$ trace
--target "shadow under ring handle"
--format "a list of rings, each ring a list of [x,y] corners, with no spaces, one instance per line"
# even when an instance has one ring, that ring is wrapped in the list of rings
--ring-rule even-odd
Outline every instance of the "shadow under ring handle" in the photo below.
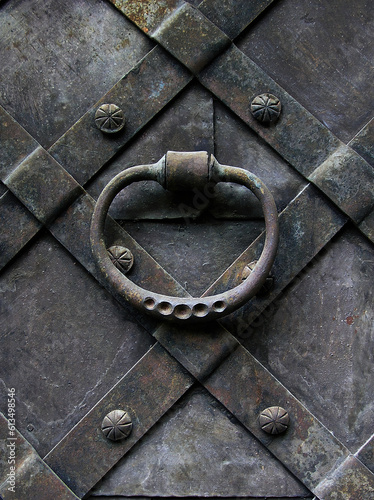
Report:
[[[243,169],[219,164],[213,156],[209,158],[205,151],[206,171],[200,153],[178,153],[170,152],[155,164],[131,167],[114,177],[106,186],[97,200],[92,217],[90,237],[93,256],[100,272],[113,290],[138,309],[161,319],[166,319],[185,323],[194,321],[211,320],[227,315],[240,307],[257,293],[266,280],[275,258],[279,235],[277,210],[273,197],[263,182],[255,175]],[[124,188],[134,182],[149,180],[156,181],[167,188],[178,180],[181,184],[185,178],[189,188],[193,177],[201,187],[213,182],[230,182],[242,185],[250,189],[261,202],[266,228],[266,236],[262,253],[250,275],[237,286],[223,293],[197,298],[188,297],[183,298],[159,294],[145,289],[135,284],[113,265],[106,248],[104,237],[105,222],[109,208],[115,196]],[[176,158],[178,165],[169,165],[168,158]]]

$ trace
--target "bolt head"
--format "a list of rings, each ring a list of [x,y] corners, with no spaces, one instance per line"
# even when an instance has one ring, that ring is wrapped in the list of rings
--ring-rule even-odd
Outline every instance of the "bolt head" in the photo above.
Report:
[[[277,121],[281,112],[281,105],[280,101],[277,97],[272,94],[268,93],[265,93],[258,95],[252,100],[250,108],[251,108],[251,112],[255,119],[264,124],[268,125]]]
[[[280,434],[284,432],[288,429],[290,419],[287,411],[283,408],[279,406],[275,406],[267,408],[260,413],[259,420],[260,425],[263,431],[269,434],[276,435]]]
[[[124,127],[125,123],[125,118],[123,112],[117,105],[113,104],[103,104],[96,110],[95,117],[95,123],[98,128],[104,133],[112,134],[120,131]]]
[[[121,440],[127,437],[131,433],[132,427],[132,422],[130,417],[128,413],[124,410],[113,410],[105,416],[102,422],[101,428],[103,433],[107,439],[114,441]]]
[[[134,260],[132,252],[128,248],[117,245],[114,245],[107,249],[110,258],[115,267],[124,273],[127,273],[131,268],[133,264]]]

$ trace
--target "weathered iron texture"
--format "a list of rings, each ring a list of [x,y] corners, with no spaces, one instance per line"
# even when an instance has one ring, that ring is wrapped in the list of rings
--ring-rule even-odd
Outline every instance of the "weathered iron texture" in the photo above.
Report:
[[[371,83],[374,78],[374,68],[367,62],[374,59],[373,25],[373,11],[368,0],[358,0],[354,3],[340,0],[321,1],[299,0],[283,0],[273,3],[263,16],[246,31],[238,42],[238,47],[286,90],[334,134],[346,144],[373,116],[374,89]]]
[[[374,472],[374,434],[357,453],[357,458],[368,468],[373,472]]]
[[[282,370],[282,361],[277,352],[275,360],[266,360],[266,353],[260,353],[265,359],[265,363],[272,363],[276,376],[272,375],[250,354],[237,341],[220,327],[210,325],[209,331],[200,336],[198,330],[180,335],[181,331],[165,325],[156,331],[158,323],[142,317],[136,317],[151,333],[152,331],[172,356],[169,356],[158,344],[121,380],[120,384],[108,392],[102,401],[60,442],[50,455],[62,474],[69,475],[69,468],[76,468],[70,480],[83,495],[129,448],[120,448],[127,443],[130,446],[190,387],[194,379],[174,360],[174,357],[197,378],[201,379],[217,398],[222,400],[240,419],[284,464],[318,495],[322,498],[366,499],[373,493],[373,476],[359,460],[361,454],[368,461],[370,442],[358,451],[357,458],[351,456],[353,443],[349,442],[349,450],[326,429],[336,432],[332,419],[339,420],[339,440],[344,442],[344,421],[339,405],[331,412],[332,420],[324,415],[326,428],[302,404],[313,407],[313,396],[305,399],[293,396],[282,385],[284,379],[290,387],[294,386],[297,392],[296,376],[289,377],[290,370]],[[241,52],[233,46],[213,61],[213,64],[200,75],[200,81],[220,98],[246,123],[260,134],[277,151],[307,179],[316,171],[314,180],[356,223],[362,221],[358,227],[370,237],[373,237],[372,174],[366,163],[342,143]],[[50,151],[78,181],[85,184],[106,162],[191,81],[191,75],[176,61],[169,57],[157,46],[108,94],[130,109],[134,119],[130,123],[134,124],[119,132],[118,137],[104,137],[95,126],[94,115],[97,106],[105,101],[105,97],[92,107],[93,91],[90,100],[82,104],[83,113],[89,106],[92,106],[83,118]],[[346,222],[346,218],[317,189],[309,186],[297,196],[281,215],[281,237],[284,238],[275,269],[275,289],[267,299],[256,299],[245,308],[224,321],[231,329],[236,331],[242,339],[247,337],[250,346],[254,330],[247,332],[253,321],[268,303],[268,305]],[[25,260],[26,275],[16,274],[20,261],[15,260],[4,273],[6,300],[1,303],[2,313],[5,308],[5,336],[11,339],[11,346],[20,358],[14,363],[13,357],[9,356],[9,373],[16,373],[18,378],[22,372],[15,370],[25,355],[33,359],[33,349],[21,348],[24,333],[22,322],[33,318],[44,322],[43,307],[35,307],[34,298],[44,292],[43,286],[30,289],[30,272],[39,277],[39,269],[49,267],[48,279],[40,282],[53,292],[56,270],[59,272],[59,264],[49,258],[44,236],[20,256]],[[197,11],[183,2],[176,0],[158,2],[147,0],[146,2],[116,0],[115,4],[146,33],[166,33],[165,43],[170,44],[168,48],[196,71],[209,58],[204,54],[195,67],[177,35],[178,47],[172,46],[175,34],[169,31],[170,20],[174,22],[187,12],[193,12],[194,32],[199,32],[199,23],[210,23]],[[304,34],[311,35],[315,25],[328,23],[329,28],[324,31],[330,34],[331,21],[337,12],[338,21],[332,29],[332,39],[340,39],[341,10],[338,9],[344,3],[333,1],[327,10],[330,18],[318,6],[313,17],[300,17],[301,8],[305,16],[305,3],[296,5],[294,0],[279,2],[280,8],[269,9],[269,21],[263,16],[257,25],[260,33],[264,26],[268,37],[261,40],[270,40],[269,45],[280,36],[295,52],[292,44],[283,36],[289,22],[292,27],[295,24],[300,41]],[[87,236],[94,201],[84,193],[50,226],[51,231],[91,273],[95,275]],[[157,291],[186,297],[186,293],[132,238],[119,228],[113,221],[108,221],[108,244],[124,244],[133,251],[136,259],[134,268],[131,271],[132,277],[146,287],[150,283],[156,283]],[[138,434],[133,434],[123,443],[107,443],[100,429],[102,419],[109,410],[121,407],[117,404],[109,409],[112,396],[119,404],[123,395],[118,394],[117,388],[127,392],[128,400],[136,400],[145,411],[142,415],[144,425]],[[45,435],[39,430],[40,446],[46,446],[58,438],[53,427],[58,419],[60,436],[85,413],[84,407],[86,396],[83,397],[83,406],[68,412],[67,418],[62,423],[57,410],[66,398],[56,399],[54,410],[22,404],[22,400],[27,401],[27,395],[21,393],[20,404],[21,426],[26,427],[32,438],[34,426],[30,423],[26,426],[30,410],[33,417],[40,411],[40,421],[49,419],[47,423],[51,427]],[[99,398],[113,384],[109,382],[111,369],[115,373],[125,373],[114,369],[110,354],[100,363],[95,349],[103,344],[100,342],[100,325],[94,327],[90,363],[86,363],[87,354],[85,350],[82,356],[72,351],[72,364],[95,372],[98,367],[100,374],[91,392],[92,383],[87,376],[83,392],[88,391],[87,402],[89,408],[97,398],[93,393],[98,390]],[[347,121],[340,118],[333,123],[341,123],[341,129],[335,133],[346,141],[371,118],[367,96],[373,91],[367,84],[351,79],[358,84],[354,88],[355,99],[346,103],[346,109],[352,110],[346,115],[352,117],[353,110],[356,114],[347,127]],[[1,164],[6,177],[38,145],[28,135],[26,136],[13,120],[5,116],[6,123],[15,134],[6,140],[11,152],[6,153]],[[250,114],[250,102],[255,95],[263,92],[274,92],[282,101],[282,113],[277,123],[264,128]],[[266,406],[281,405],[289,411],[291,416],[290,428],[284,435],[272,438],[259,429],[258,415]],[[210,0],[204,0],[202,7],[210,20],[216,16],[219,27],[231,37],[236,36],[246,26],[245,16],[254,16],[270,2],[256,2],[253,10],[243,7],[228,21],[215,14]],[[240,279],[243,266],[259,257],[263,235],[229,269],[210,289],[224,288]],[[356,385],[352,394],[356,394],[363,414],[349,414],[347,430],[354,425],[354,436],[358,435],[361,441],[369,430],[361,430],[370,421],[370,410],[366,402],[362,389]],[[38,230],[34,219],[24,213],[18,217],[20,221],[31,220],[16,243],[5,249],[8,259]],[[19,115],[29,126],[42,108],[44,110],[43,131],[46,146],[49,138],[56,133],[53,129],[49,135],[46,109],[48,113],[54,107],[43,106],[29,113],[20,108]],[[43,344],[45,329],[34,327],[32,341],[43,347],[46,356],[37,358],[39,363],[53,363],[53,358],[49,362],[48,345]],[[131,319],[136,313],[127,307],[124,315],[130,324],[126,335],[132,330],[136,337],[139,333],[143,340],[139,351],[150,341],[146,333],[134,325]],[[297,63],[294,70],[285,72],[291,76],[321,74],[315,57],[300,58],[310,66],[312,60],[313,71],[300,72]],[[65,352],[67,343],[72,339],[59,324],[53,327],[57,331],[55,347]],[[363,0],[348,9],[353,9],[352,24],[357,28],[363,16],[358,16],[361,8],[364,17],[370,15],[370,9],[363,9]],[[83,475],[77,469],[82,467],[82,453],[74,437],[83,443],[83,449],[92,450],[97,459],[83,464]],[[8,327],[16,320],[11,316],[12,302],[19,304],[24,313],[18,320],[20,325],[15,324],[15,334]],[[37,213],[44,223],[58,213],[53,204]],[[46,390],[48,403],[53,397],[58,398],[59,386],[48,382]],[[278,57],[278,51],[272,51],[271,57],[265,57],[265,66],[274,63],[275,68],[284,58]],[[4,211],[6,220],[14,199],[9,193],[3,194],[0,203],[4,200],[8,212]],[[223,1],[222,12],[232,12],[241,2]],[[365,271],[373,256],[368,249],[367,258],[360,258],[358,265]],[[4,11],[10,20],[10,32],[16,27],[9,11],[12,2],[6,3]],[[365,36],[353,42],[354,51],[366,46]],[[251,57],[262,67],[261,50],[250,52]],[[53,176],[67,178],[61,165],[53,168]],[[363,370],[369,364],[357,352],[354,358]],[[338,108],[333,98],[324,104],[329,113]],[[68,294],[68,303],[79,306],[80,302],[73,294]],[[347,325],[352,325],[356,320],[354,311],[346,318]],[[345,148],[342,162],[334,161],[337,152]],[[85,84],[80,88],[83,96],[87,89],[89,71],[86,71]],[[339,171],[340,180],[338,184],[335,178],[329,181],[331,172]],[[84,334],[84,327],[70,328],[75,335]],[[247,31],[239,47],[246,53]],[[58,322],[62,311],[59,300],[55,309]],[[28,259],[35,247],[42,257]],[[362,295],[370,302],[370,292],[363,286]],[[83,310],[89,320],[90,307],[84,308],[76,315],[80,318]],[[72,271],[78,282],[87,279],[86,273],[79,268],[85,277],[82,278]],[[150,47],[143,36],[140,51]],[[22,197],[27,200],[34,196],[23,189]],[[23,21],[17,29],[22,35],[24,27],[30,24]],[[118,80],[118,75],[110,85],[101,82],[103,90],[99,94]],[[318,345],[331,346],[318,335]],[[54,244],[55,256],[62,254],[59,245]],[[157,363],[151,363],[156,350],[160,354]],[[25,19],[32,17],[27,10],[20,10]],[[43,36],[54,36],[51,30],[43,30]],[[223,139],[225,149],[232,149],[231,143]],[[54,368],[50,368],[49,376],[56,381]],[[135,384],[130,388],[121,385],[130,380]],[[370,327],[364,331],[370,345]],[[67,267],[66,256],[61,260],[61,268]],[[270,75],[282,83],[283,80],[269,70]],[[16,179],[15,187],[22,186],[23,179]],[[105,413],[99,416],[95,412],[103,406]],[[62,126],[54,115],[52,124]],[[112,353],[116,351],[115,345],[106,347]],[[154,372],[161,375],[155,385]],[[289,325],[285,337],[289,339],[291,329]],[[105,18],[104,27],[115,11]],[[31,376],[30,379],[37,385],[39,379]],[[361,186],[356,195],[354,191],[357,183]],[[340,344],[344,340],[340,331],[338,337]],[[353,170],[345,167],[352,160]],[[21,213],[20,205],[15,206],[16,213]],[[25,165],[21,164],[16,171],[21,172]],[[28,283],[22,295],[22,283]],[[366,149],[363,150],[367,160],[370,156]],[[106,459],[99,456],[104,448]],[[8,60],[10,69],[13,65],[11,56]],[[292,341],[287,343],[287,349],[292,349]],[[101,387],[101,380],[106,379],[105,387]],[[44,16],[34,18],[47,22]],[[86,296],[97,296],[92,290]],[[323,410],[312,412],[323,416]],[[305,22],[314,26],[305,29]],[[31,396],[40,396],[38,389]],[[228,43],[224,36],[222,48]],[[81,380],[75,380],[76,390]],[[274,23],[274,15],[281,17]],[[28,312],[23,308],[26,300]],[[77,11],[82,12],[82,2]],[[313,392],[319,394],[320,386]],[[277,29],[269,30],[269,24]],[[74,184],[80,193],[82,188]],[[51,314],[47,306],[45,314]],[[340,351],[344,352],[344,346],[340,345]],[[47,194],[42,192],[41,201]],[[112,342],[108,332],[107,341]],[[39,52],[32,46],[35,55]],[[257,348],[262,343],[257,339]],[[97,364],[91,366],[93,358]],[[52,438],[48,432],[54,430]],[[308,81],[309,88],[315,87]],[[134,40],[140,38],[134,33]],[[35,36],[34,43],[40,43]],[[341,61],[341,54],[335,51]],[[273,61],[275,53],[278,61]],[[313,361],[309,366],[317,366]],[[28,368],[32,376],[32,366]],[[74,395],[79,403],[79,395]],[[20,95],[27,94],[16,90]],[[294,490],[292,494],[301,495]],[[320,39],[326,42],[326,36]],[[369,355],[369,346],[365,352]],[[8,37],[3,38],[7,44]],[[47,155],[43,150],[42,157]],[[97,85],[93,78],[92,84]]]
[[[194,379],[157,343],[116,385],[112,390],[91,409],[88,413],[45,458],[46,463],[60,476],[79,497],[84,496],[94,485],[159,419],[179,398],[192,384]],[[101,423],[107,413],[121,407],[125,407],[130,415],[133,423],[133,430],[127,439],[116,442],[111,442],[104,437],[101,430]],[[82,457],[90,457],[82,463]]]
[[[198,73],[219,54],[230,45],[231,41],[218,27],[211,22],[197,9],[185,2],[181,7],[176,10],[167,18],[163,22],[158,29],[151,34],[152,39],[157,41],[183,64],[194,73]]]
[[[276,298],[279,293],[330,240],[345,224],[346,218],[320,195],[314,186],[309,185],[299,194],[279,216],[280,242],[272,270],[272,274],[274,278],[274,288],[267,297],[256,297],[238,311],[226,319],[222,320],[224,325],[233,332],[243,338],[248,334],[252,321]],[[234,286],[241,278],[241,273],[247,263],[257,259],[262,247],[264,234],[246,249],[223,274],[204,294],[212,294]]]
[[[374,168],[367,163],[355,152],[346,146],[342,145],[323,163],[309,176],[309,179],[323,191],[342,210],[355,222],[358,223],[370,212],[374,204]]]
[[[0,268],[3,268],[38,232],[42,225],[8,189],[0,198],[0,222],[2,230],[0,232]]]
[[[232,312],[241,306],[257,293],[265,282],[275,258],[278,242],[278,214],[272,195],[260,179],[245,170],[220,164],[205,152],[170,152],[155,164],[132,167],[118,174],[104,189],[96,203],[92,218],[90,237],[93,257],[103,278],[116,295],[121,296],[132,305],[141,311],[148,313],[160,320],[169,319],[174,321],[187,322],[216,319]],[[104,241],[104,233],[107,213],[112,202],[117,193],[131,183],[146,180],[157,181],[167,189],[182,190],[191,189],[193,185],[202,190],[209,180],[213,185],[217,182],[233,182],[243,185],[252,191],[261,202],[266,226],[266,235],[263,249],[256,264],[247,279],[241,280],[231,290],[212,296],[205,295],[204,299],[187,297],[182,299],[154,292],[154,285],[150,290],[142,288],[132,282],[114,266]]]
[[[107,475],[90,493],[89,498],[106,497],[112,498],[113,492],[124,497],[151,497],[157,492],[160,497],[190,497],[193,490],[195,496],[213,499],[222,498],[248,498],[249,491],[251,500],[265,500],[264,496],[272,500],[291,498],[293,500],[312,499],[306,488],[283,467],[280,462],[276,459],[207,391],[198,385],[186,393],[173,407]]]
[[[223,0],[218,3],[216,0],[203,0],[198,7],[201,12],[211,21],[217,26],[232,40],[240,34],[250,23],[254,21],[259,14],[275,0],[253,0],[249,2],[246,0]]]
[[[45,0],[42,5],[29,1],[12,0],[8,2],[1,2],[1,16],[2,24],[0,44],[5,78],[1,78],[0,83],[1,102],[5,108],[46,150],[57,140],[96,102],[105,94],[142,58],[151,50],[154,44],[140,31],[105,1],[74,0],[73,4],[54,0]]]
[[[8,421],[0,411],[0,448],[2,452],[1,462],[2,468],[0,475],[0,495],[3,500],[14,500],[37,499],[54,500],[58,499],[65,500],[78,500],[78,498],[45,463],[39,456],[27,440],[15,429],[13,438],[9,441],[9,434]],[[10,457],[10,446],[14,445],[14,452],[17,462],[17,471],[14,475],[13,484],[13,489],[11,482],[12,477],[7,477],[13,462],[5,461],[5,457]]]
[[[349,142],[349,146],[357,152],[361,156],[370,164],[374,167],[374,118],[360,130],[360,132]]]
[[[41,146],[32,153],[3,180],[5,184],[30,211],[38,220],[44,224],[52,221],[61,212],[83,193],[83,189]]]
[[[148,122],[191,81],[192,77],[184,67],[171,57],[160,47],[155,47],[135,66],[72,127],[50,148],[49,152],[79,183],[83,185]],[[100,104],[113,103],[120,107],[126,113],[126,126],[117,134],[104,135],[96,128],[94,116],[96,111]]]

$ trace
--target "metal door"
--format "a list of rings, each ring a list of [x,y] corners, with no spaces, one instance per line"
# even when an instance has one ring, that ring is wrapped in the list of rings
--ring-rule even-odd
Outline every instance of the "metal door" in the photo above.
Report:
[[[0,2],[2,76],[0,80],[0,204],[1,418],[0,495],[7,499],[41,499],[158,497],[367,499],[374,498],[373,404],[373,267],[374,261],[373,120],[373,13],[369,0],[222,0],[155,0],[77,0],[73,2],[9,0]],[[267,287],[243,307],[221,320],[192,327],[154,320],[111,293],[93,263],[89,235],[93,207],[101,191],[114,175],[131,166],[155,162],[168,151],[208,151],[221,163],[248,169],[263,179],[273,193],[279,212],[280,244]],[[263,213],[253,196],[235,184],[218,184],[214,192],[195,189],[185,194],[168,192],[148,181],[127,187],[113,202],[105,243],[130,248],[135,262],[128,275],[134,282],[160,293],[178,296],[220,292],[240,282],[244,268],[259,257],[263,243]],[[104,416],[116,409],[128,411],[133,427],[127,439],[109,441],[100,430]],[[114,104],[122,110],[125,122],[119,133],[109,134],[99,129],[94,116],[102,104]],[[281,406],[289,414],[289,425],[278,435],[262,430],[259,416],[267,407]],[[254,98],[271,93],[280,104],[280,114],[268,124],[251,112]]]

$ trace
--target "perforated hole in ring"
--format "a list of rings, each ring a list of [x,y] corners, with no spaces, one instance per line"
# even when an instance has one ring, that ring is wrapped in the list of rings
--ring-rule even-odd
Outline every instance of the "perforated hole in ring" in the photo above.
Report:
[[[164,301],[163,301],[156,305],[158,311],[162,314],[166,316],[172,314],[173,310],[173,307],[171,303]]]
[[[175,307],[174,313],[175,317],[179,318],[180,319],[187,319],[192,315],[192,311],[190,307],[189,306],[184,304],[180,304]]]
[[[214,302],[212,307],[215,312],[223,312],[226,308],[226,303],[223,301],[218,301]]]
[[[207,315],[209,311],[209,309],[207,305],[202,303],[198,303],[200,304],[196,304],[193,308],[192,311],[195,317],[203,317]]]
[[[153,310],[155,308],[156,304],[155,300],[152,298],[146,298],[143,303],[146,309],[151,310]]]

